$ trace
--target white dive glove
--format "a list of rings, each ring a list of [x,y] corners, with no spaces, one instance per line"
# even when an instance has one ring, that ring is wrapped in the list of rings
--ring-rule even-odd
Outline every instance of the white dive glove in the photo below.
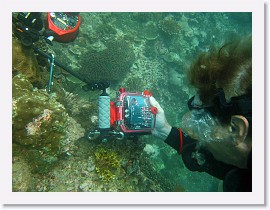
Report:
[[[162,139],[165,140],[168,136],[172,128],[172,126],[167,122],[163,108],[161,107],[154,97],[151,96],[150,99],[150,104],[155,107],[156,107],[158,111],[156,117],[156,123],[155,127],[152,132],[153,135]]]

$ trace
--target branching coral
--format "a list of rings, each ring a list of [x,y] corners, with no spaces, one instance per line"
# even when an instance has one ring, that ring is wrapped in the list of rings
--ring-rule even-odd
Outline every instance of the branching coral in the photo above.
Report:
[[[82,57],[81,64],[82,68],[80,72],[82,74],[90,81],[104,80],[106,79],[112,81],[118,81],[122,78],[127,74],[135,59],[135,55],[133,51],[125,41],[121,40],[122,41],[110,41],[105,44],[107,48],[100,52],[94,51],[96,50],[91,49]]]
[[[112,179],[114,179],[117,174],[117,173],[120,168],[120,158],[116,152],[115,151],[104,148],[101,147],[96,150],[95,154],[96,170],[99,176],[103,181],[108,182]]]

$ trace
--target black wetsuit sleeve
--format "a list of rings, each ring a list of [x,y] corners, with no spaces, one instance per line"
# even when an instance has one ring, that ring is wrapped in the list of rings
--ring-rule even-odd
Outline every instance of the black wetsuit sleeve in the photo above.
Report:
[[[168,136],[164,142],[179,152],[180,144],[180,134],[179,130],[175,127],[172,127],[170,134]],[[196,140],[192,139],[186,135],[184,133],[183,136],[183,148],[188,144],[190,144],[196,142]]]
[[[183,135],[183,141],[182,158],[185,165],[189,170],[194,171],[205,172],[219,179],[223,180],[226,174],[231,170],[236,168],[235,166],[229,165],[217,160],[213,157],[212,153],[202,147],[198,149],[196,145],[197,145],[197,141],[191,138],[187,135]],[[178,129],[174,127],[173,127],[169,135],[165,141],[167,144],[179,152],[180,144],[180,133]]]
[[[187,145],[183,148],[182,155],[182,159],[185,165],[189,170],[194,171],[205,172],[219,179],[224,180],[225,177],[228,172],[232,170],[237,168],[237,167],[222,162],[215,159],[212,153],[203,147],[197,147],[196,143],[191,144]]]

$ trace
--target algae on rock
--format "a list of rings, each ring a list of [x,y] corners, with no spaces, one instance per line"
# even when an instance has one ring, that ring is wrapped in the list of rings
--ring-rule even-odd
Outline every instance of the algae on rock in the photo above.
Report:
[[[30,165],[35,172],[47,172],[53,164],[58,160],[59,153],[62,143],[67,138],[66,127],[68,120],[68,116],[63,105],[56,101],[55,97],[49,97],[48,93],[43,90],[33,89],[32,85],[25,75],[19,74],[13,77],[12,84],[12,142],[29,149],[26,149],[23,154],[28,161]],[[13,154],[20,153],[15,148]]]
[[[39,83],[41,79],[41,75],[40,75],[38,70],[39,68],[37,60],[32,49],[30,48],[23,47],[19,40],[13,39],[12,40],[12,72],[13,74],[22,73],[29,79],[31,83]]]
[[[22,145],[30,145],[36,147],[48,146],[52,148],[58,148],[59,141],[64,138],[66,133],[65,130],[68,115],[67,114],[63,105],[57,102],[53,97],[51,98],[45,91],[41,90],[33,89],[33,87],[29,80],[24,75],[20,74],[14,77],[13,76],[12,95],[13,99],[12,106],[13,114],[12,118],[13,134],[13,141],[14,141]]]

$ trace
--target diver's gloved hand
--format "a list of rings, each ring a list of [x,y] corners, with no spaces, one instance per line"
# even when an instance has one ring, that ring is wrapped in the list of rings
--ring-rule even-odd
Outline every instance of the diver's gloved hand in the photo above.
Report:
[[[150,104],[155,107],[156,107],[158,111],[156,117],[156,123],[155,127],[152,132],[153,135],[162,139],[165,140],[168,136],[172,128],[172,127],[167,121],[165,116],[164,111],[163,109],[155,99],[155,98],[151,96],[150,99]]]

